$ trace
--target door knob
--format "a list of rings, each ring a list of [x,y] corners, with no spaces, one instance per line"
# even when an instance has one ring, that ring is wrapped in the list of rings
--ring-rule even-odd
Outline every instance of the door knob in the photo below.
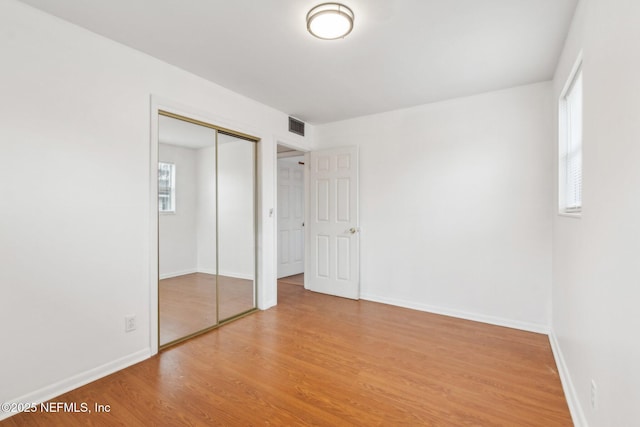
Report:
[[[354,234],[358,232],[358,228],[354,227],[353,227],[348,230],[350,234]]]

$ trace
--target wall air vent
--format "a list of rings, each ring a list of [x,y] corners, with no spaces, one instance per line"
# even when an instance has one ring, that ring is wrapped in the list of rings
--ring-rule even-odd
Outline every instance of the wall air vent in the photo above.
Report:
[[[305,135],[305,123],[292,117],[289,117],[289,131],[298,135],[303,136]]]

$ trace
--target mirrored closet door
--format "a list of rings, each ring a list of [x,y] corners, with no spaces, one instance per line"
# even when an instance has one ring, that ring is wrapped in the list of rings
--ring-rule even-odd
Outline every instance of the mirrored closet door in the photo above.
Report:
[[[159,281],[158,285],[159,305],[159,346],[163,347],[217,327],[221,323],[255,310],[256,304],[256,208],[255,204],[256,172],[256,139],[205,123],[161,111],[158,122],[158,205]]]

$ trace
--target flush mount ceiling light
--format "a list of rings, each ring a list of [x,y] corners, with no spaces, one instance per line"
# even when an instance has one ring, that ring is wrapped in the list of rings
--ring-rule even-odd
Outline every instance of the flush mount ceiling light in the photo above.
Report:
[[[343,38],[353,30],[354,15],[351,9],[344,5],[339,3],[324,3],[318,5],[311,9],[307,15],[307,29],[315,37],[326,40],[334,40],[339,38]]]

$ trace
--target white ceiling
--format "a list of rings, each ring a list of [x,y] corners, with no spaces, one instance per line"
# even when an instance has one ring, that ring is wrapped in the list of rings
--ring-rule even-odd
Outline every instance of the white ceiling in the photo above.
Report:
[[[355,13],[354,31],[343,40],[329,41],[318,40],[307,33],[305,19],[308,10],[324,0],[21,0],[26,3],[208,79],[227,88],[311,123],[318,124],[551,79],[578,0],[343,0]]]

